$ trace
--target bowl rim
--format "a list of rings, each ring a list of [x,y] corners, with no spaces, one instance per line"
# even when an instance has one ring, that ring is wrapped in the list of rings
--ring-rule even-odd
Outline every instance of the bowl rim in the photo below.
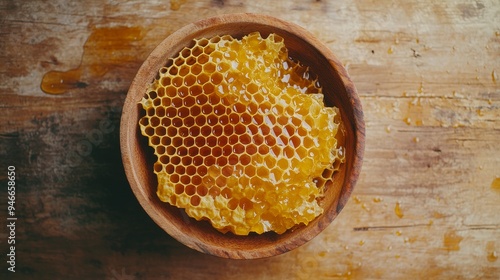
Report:
[[[120,124],[120,145],[123,163],[127,179],[135,196],[143,208],[156,224],[172,237],[185,245],[198,251],[225,258],[247,259],[267,257],[281,254],[301,246],[312,239],[326,228],[343,208],[349,199],[360,174],[364,151],[365,127],[362,106],[355,87],[346,70],[341,63],[329,48],[313,36],[310,32],[298,25],[278,18],[266,15],[249,13],[232,13],[202,19],[184,26],[168,36],[157,45],[146,59],[139,69],[131,84],[124,103]],[[267,246],[235,252],[224,247],[222,243],[214,242],[208,245],[204,244],[200,240],[187,236],[172,223],[167,228],[161,223],[166,221],[149,204],[146,193],[141,186],[143,184],[137,174],[133,156],[136,148],[132,143],[138,124],[130,126],[130,110],[136,110],[138,101],[143,97],[133,93],[139,88],[145,89],[143,82],[145,77],[151,77],[150,69],[159,69],[163,66],[159,62],[164,60],[164,49],[173,47],[187,34],[194,34],[202,32],[208,28],[215,28],[230,24],[253,24],[264,25],[283,30],[303,40],[318,50],[328,61],[330,65],[339,75],[353,109],[353,117],[351,121],[354,128],[353,163],[348,175],[344,180],[339,200],[334,213],[323,213],[329,216],[325,222],[318,223],[316,227],[312,228],[306,238],[298,235],[283,241],[278,250],[273,246]]]

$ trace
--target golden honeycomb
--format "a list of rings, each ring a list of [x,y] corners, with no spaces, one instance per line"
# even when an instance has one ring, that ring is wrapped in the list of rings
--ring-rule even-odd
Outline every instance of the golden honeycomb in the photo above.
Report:
[[[263,39],[259,33],[251,33],[239,39],[227,35],[194,40],[190,46],[183,49],[163,67],[141,101],[145,113],[139,123],[142,134],[146,136],[158,159],[153,168],[158,180],[157,196],[163,201],[184,209],[189,216],[197,220],[209,220],[218,231],[244,235],[254,232],[259,234],[270,231],[281,233],[300,224],[306,225],[323,212],[319,204],[324,188],[344,160],[341,146],[337,147],[336,135],[340,122],[337,108],[324,106],[322,90],[317,77],[309,68],[290,58],[283,39],[274,33]]]

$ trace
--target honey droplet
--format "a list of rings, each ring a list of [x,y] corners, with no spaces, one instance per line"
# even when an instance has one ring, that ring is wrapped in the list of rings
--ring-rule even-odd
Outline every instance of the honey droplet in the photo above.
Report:
[[[181,5],[185,3],[187,1],[185,0],[170,0],[170,9],[174,11],[176,11],[180,9]]]
[[[491,189],[498,191],[500,191],[500,177],[496,177],[491,184]]]
[[[400,230],[398,230],[394,233],[398,236],[401,236],[402,235],[402,231]]]
[[[418,93],[423,93],[424,91],[423,83],[420,83],[419,90],[418,88]]]
[[[379,197],[375,197],[374,199],[373,197],[373,202],[378,203],[383,201],[383,199]]]
[[[489,260],[487,261],[494,262],[498,259],[498,255],[496,251],[491,251],[493,252],[488,252],[487,258]]]
[[[493,262],[497,260],[498,258],[498,254],[496,250],[495,252],[495,241],[488,241],[488,243],[486,243],[486,258],[489,262]]]
[[[389,54],[393,54],[393,50],[394,52],[393,47],[392,45],[388,50],[387,53]]]
[[[489,241],[486,246],[487,260],[491,262],[493,262],[497,261],[498,257],[498,254],[495,249],[495,242],[493,241]]]
[[[439,212],[434,211],[432,215],[434,218],[439,219],[447,217],[443,214]]]
[[[402,218],[404,215],[399,202],[397,202],[395,206],[395,214],[400,218]]]
[[[360,246],[362,246],[366,243],[365,242],[364,240],[360,240],[359,243]]]
[[[364,203],[362,204],[362,208],[368,212],[370,212],[370,208]]]
[[[75,69],[64,72],[58,71],[51,71],[46,73],[43,77],[41,85],[41,89],[46,93],[51,94],[62,94],[71,89],[79,88],[83,88],[87,86],[87,84],[80,81],[81,73],[81,69]]]
[[[497,83],[495,82],[499,79],[498,78],[497,74],[495,70],[493,70],[491,74],[492,79],[493,83]]]
[[[411,125],[411,119],[412,118],[408,117],[403,120],[407,125]]]
[[[386,127],[386,132],[389,133],[391,132],[391,126],[389,125],[387,126]]]
[[[414,137],[413,140],[416,144],[417,143],[420,141],[419,137]]]
[[[450,230],[444,234],[443,241],[443,246],[449,251],[456,251],[460,250],[460,243],[463,239],[464,238],[456,234],[456,232],[452,230]]]
[[[355,196],[353,197],[354,201],[358,204],[361,203],[362,200],[357,196]]]

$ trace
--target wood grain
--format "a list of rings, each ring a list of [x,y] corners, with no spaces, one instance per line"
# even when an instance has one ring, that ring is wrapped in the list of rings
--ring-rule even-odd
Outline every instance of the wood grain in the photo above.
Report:
[[[366,0],[346,1],[181,1],[177,10],[171,10],[169,1],[88,1],[68,4],[64,1],[12,1],[0,0],[0,104],[1,108],[0,145],[1,169],[14,164],[18,172],[17,206],[18,210],[16,279],[58,279],[62,278],[111,279],[201,279],[208,277],[222,279],[315,278],[387,279],[428,278],[451,279],[499,279],[500,224],[498,219],[500,193],[493,183],[500,175],[500,80],[500,8],[496,1],[370,1]],[[330,227],[310,242],[298,249],[280,256],[262,260],[232,261],[204,255],[186,247],[165,234],[143,211],[130,190],[123,171],[119,148],[119,119],[122,104],[131,81],[142,62],[161,40],[179,28],[204,17],[233,12],[251,12],[272,15],[303,26],[327,45],[347,68],[361,96],[366,120],[366,149],[363,168],[353,197]],[[75,87],[55,96],[41,91],[43,77],[52,71],[65,72],[82,68],[78,82],[86,87]],[[109,39],[91,36],[115,28],[140,30],[140,37],[115,36]],[[5,259],[7,233],[2,225],[0,250],[4,256],[0,278],[7,279]],[[103,62],[110,67],[104,73],[96,74],[93,67]],[[121,42],[128,46],[112,56],[106,55]],[[7,205],[5,193],[0,195],[0,205]],[[6,211],[0,211],[0,220],[5,221]],[[6,182],[5,172],[1,181]]]

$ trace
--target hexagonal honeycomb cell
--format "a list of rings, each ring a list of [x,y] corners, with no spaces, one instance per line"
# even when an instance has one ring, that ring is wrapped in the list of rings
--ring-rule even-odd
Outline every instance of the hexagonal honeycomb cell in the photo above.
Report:
[[[337,108],[324,106],[321,86],[316,75],[308,68],[290,58],[283,39],[274,33],[265,38],[258,33],[251,33],[239,39],[228,36],[219,36],[194,40],[190,46],[183,49],[163,67],[140,103],[145,112],[139,123],[142,134],[146,136],[158,159],[153,168],[158,180],[157,196],[163,201],[184,209],[189,216],[197,220],[208,220],[217,230],[242,235],[272,231],[281,234],[297,225],[306,225],[323,212],[319,202],[327,182],[333,180],[334,174],[344,160],[342,147],[338,147],[336,136],[341,121]]]

